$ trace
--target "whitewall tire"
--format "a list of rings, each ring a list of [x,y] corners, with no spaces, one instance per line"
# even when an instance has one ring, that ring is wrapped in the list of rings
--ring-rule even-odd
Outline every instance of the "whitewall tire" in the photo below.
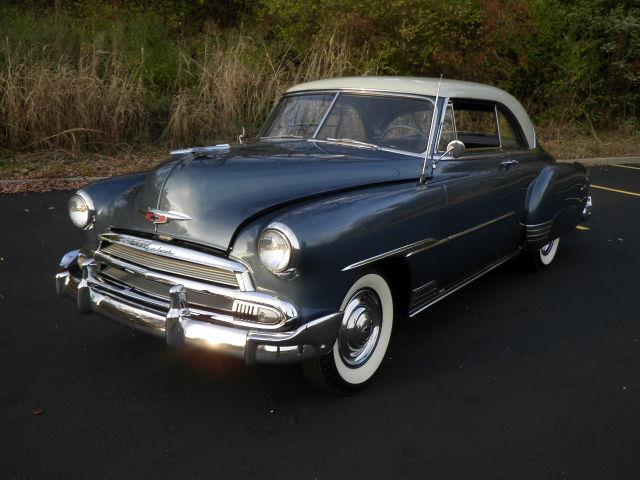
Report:
[[[349,393],[367,384],[378,370],[385,356],[390,341],[393,326],[394,312],[392,293],[389,286],[383,277],[376,273],[370,273],[361,277],[354,283],[345,296],[341,306],[344,316],[333,349],[327,354],[303,363],[303,369],[308,379],[315,385],[324,389],[340,393]]]
[[[547,266],[551,264],[555,258],[558,249],[559,243],[559,238],[557,238],[541,247],[538,251],[538,256],[540,261],[542,265]]]
[[[529,270],[536,271],[541,271],[546,269],[553,263],[556,258],[558,251],[560,240],[559,238],[555,238],[546,244],[536,250],[528,251],[523,253],[524,266]]]

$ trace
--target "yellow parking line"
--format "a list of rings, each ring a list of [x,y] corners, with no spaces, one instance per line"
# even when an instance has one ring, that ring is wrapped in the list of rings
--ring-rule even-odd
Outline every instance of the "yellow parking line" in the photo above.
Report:
[[[611,164],[611,166],[622,168],[632,169],[636,170],[640,170],[640,167],[636,167],[632,166],[617,164]]]
[[[587,227],[581,225],[580,225],[576,226],[577,231],[578,230],[585,231],[591,230],[589,229],[591,228]]]
[[[633,196],[637,196],[640,197],[640,193],[626,191],[624,190],[615,189],[603,186],[602,186],[591,184],[591,187],[594,188],[613,192],[625,194]]]

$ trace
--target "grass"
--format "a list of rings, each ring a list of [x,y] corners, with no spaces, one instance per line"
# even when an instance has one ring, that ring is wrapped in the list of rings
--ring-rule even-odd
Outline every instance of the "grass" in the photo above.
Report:
[[[209,144],[236,138],[244,127],[248,135],[255,134],[276,101],[289,86],[305,81],[351,74],[376,74],[375,69],[369,68],[365,54],[361,54],[356,67],[347,45],[334,37],[313,44],[304,57],[292,59],[287,54],[274,59],[264,44],[241,32],[221,36],[214,31],[202,36],[196,53],[186,48],[172,52],[177,65],[173,85],[158,98],[157,88],[146,84],[144,47],[136,59],[112,42],[109,50],[102,48],[103,41],[97,36],[88,44],[83,43],[75,54],[65,53],[52,58],[38,49],[27,49],[6,39],[0,50],[0,130],[0,144],[7,155],[43,150],[63,150],[75,156],[86,152],[111,153],[132,147],[139,150],[156,144],[169,148],[186,145]]]
[[[570,125],[565,127],[549,126],[537,129],[538,140],[543,147],[559,159],[576,159],[609,157],[640,156],[640,130],[629,126],[618,128],[614,130],[597,132],[592,130],[584,131]]]
[[[121,56],[118,51],[107,52],[98,50],[95,45],[82,49],[76,58],[60,57],[56,63],[44,61],[31,53],[24,53],[13,49],[7,40],[4,46],[4,67],[0,73],[0,111],[2,118],[0,140],[6,149],[17,151],[65,148],[76,153],[89,149],[98,149],[105,145],[112,146],[130,142],[143,143],[149,140],[149,119],[144,105],[141,79],[124,68]]]
[[[255,135],[274,103],[289,86],[305,81],[338,76],[395,73],[382,67],[383,51],[369,51],[366,43],[356,46],[337,34],[307,39],[303,50],[282,43],[276,48],[268,35],[240,27],[221,31],[213,24],[188,35],[173,31],[165,19],[151,13],[107,7],[105,11],[75,15],[65,10],[40,15],[16,8],[0,6],[0,23],[3,33],[0,43],[0,180],[107,176],[147,170],[166,157],[166,152],[174,148],[236,141],[243,127],[249,137]],[[608,132],[596,131],[590,121],[586,126],[571,125],[549,126],[537,129],[540,142],[558,158],[640,155],[640,129],[623,123]]]
[[[126,149],[110,154],[104,154],[87,152],[75,153],[62,150],[43,150],[7,156],[0,158],[0,180],[28,180],[25,182],[4,184],[0,181],[0,193],[14,193],[32,191],[79,188],[88,182],[75,179],[72,183],[60,181],[63,178],[92,177],[103,177],[148,171],[160,162],[166,159],[168,151],[165,146],[156,146],[140,150]],[[599,132],[596,137],[568,129],[539,129],[538,135],[540,143],[558,159],[575,159],[614,156],[640,156],[640,133],[627,131]]]

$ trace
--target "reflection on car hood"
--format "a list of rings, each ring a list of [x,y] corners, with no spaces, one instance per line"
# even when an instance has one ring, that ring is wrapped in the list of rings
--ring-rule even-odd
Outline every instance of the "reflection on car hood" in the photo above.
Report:
[[[147,203],[156,202],[145,206],[162,210],[180,212],[192,217],[187,221],[172,221],[158,226],[159,233],[227,250],[236,230],[243,222],[261,212],[294,201],[339,190],[354,188],[378,183],[418,178],[421,158],[384,152],[377,152],[351,147],[295,141],[232,147],[229,151],[209,156],[187,155],[159,167],[149,174],[141,196]]]

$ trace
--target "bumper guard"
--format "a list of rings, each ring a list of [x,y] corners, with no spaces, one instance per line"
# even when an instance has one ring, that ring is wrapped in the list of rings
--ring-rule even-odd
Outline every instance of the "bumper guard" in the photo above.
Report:
[[[196,346],[244,360],[249,365],[256,363],[275,364],[294,363],[329,352],[336,340],[343,313],[338,312],[309,321],[295,329],[280,331],[253,329],[213,323],[201,319],[201,314],[191,311],[187,302],[187,289],[179,284],[169,287],[170,308],[165,316],[106,294],[93,287],[97,265],[93,259],[85,259],[81,264],[82,278],[74,276],[69,268],[77,263],[80,252],[76,250],[65,254],[55,278],[57,295],[76,299],[78,312],[85,314],[95,313],[124,325],[152,335],[164,338],[169,347]]]

